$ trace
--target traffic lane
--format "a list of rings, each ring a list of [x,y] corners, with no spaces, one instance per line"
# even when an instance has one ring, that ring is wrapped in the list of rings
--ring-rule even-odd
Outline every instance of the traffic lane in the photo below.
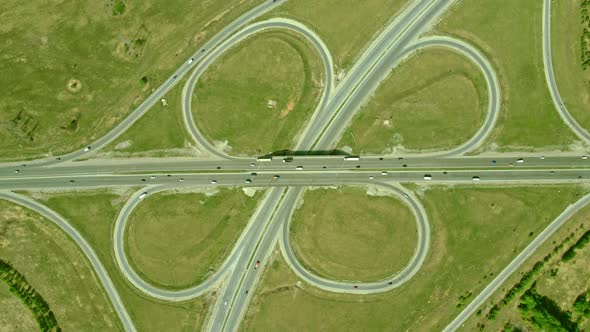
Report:
[[[522,169],[514,169],[504,170],[451,170],[447,171],[433,170],[391,171],[384,173],[376,171],[325,171],[285,172],[281,171],[261,172],[254,176],[249,173],[191,173],[149,177],[142,175],[89,175],[74,177],[69,176],[59,177],[0,178],[0,190],[37,189],[69,189],[95,187],[168,185],[175,188],[179,188],[196,185],[215,186],[249,186],[253,187],[334,185],[351,183],[394,182],[463,183],[509,182],[522,181],[526,182],[545,181],[563,182],[568,181],[587,181],[590,177],[590,169],[564,169],[560,170]],[[478,177],[480,180],[474,181],[473,177]],[[250,179],[250,183],[245,182]]]
[[[440,169],[487,168],[512,167],[516,168],[529,167],[537,168],[568,167],[590,167],[590,159],[579,156],[559,156],[555,157],[547,156],[523,157],[472,157],[450,158],[428,157],[393,157],[363,156],[357,161],[345,161],[343,156],[293,156],[291,162],[283,162],[284,157],[275,157],[272,161],[258,162],[255,158],[244,160],[205,160],[201,161],[169,159],[153,160],[143,162],[120,160],[107,161],[99,164],[95,161],[72,162],[50,167],[36,167],[24,166],[0,168],[0,178],[18,178],[26,176],[65,176],[144,172],[171,173],[175,171],[253,171],[294,170],[298,166],[302,166],[304,170],[382,169],[387,170],[421,168]]]
[[[384,184],[378,184],[395,194],[401,200],[408,205],[414,215],[418,237],[415,251],[408,263],[403,269],[384,279],[373,282],[364,282],[360,281],[350,282],[345,282],[324,278],[317,275],[305,268],[300,262],[292,250],[289,240],[290,230],[290,221],[295,210],[295,205],[292,206],[290,211],[283,224],[281,240],[281,248],[290,266],[298,276],[313,286],[329,291],[356,294],[369,294],[389,291],[400,286],[409,280],[417,273],[424,261],[428,252],[430,234],[430,230],[425,210],[420,203],[410,193],[398,187]]]
[[[240,292],[245,286],[247,290],[252,288],[244,282],[244,275],[251,267],[251,262],[254,261],[253,257],[257,249],[259,242],[259,238],[267,233],[269,225],[273,222],[272,216],[281,199],[284,197],[284,188],[273,188],[269,194],[274,198],[274,202],[265,204],[265,214],[260,216],[259,228],[251,234],[248,242],[232,270],[232,272],[226,287],[222,294],[223,301],[219,302],[219,305],[214,312],[213,318],[210,322],[210,331],[222,331],[229,314],[234,312],[236,308],[242,308],[243,304],[239,296]]]
[[[226,52],[237,44],[243,41],[247,38],[257,33],[271,29],[286,29],[297,33],[305,37],[316,49],[323,61],[327,83],[322,95],[320,104],[314,113],[314,120],[317,113],[323,110],[330,94],[333,84],[333,62],[329,51],[318,36],[310,30],[296,22],[284,19],[270,19],[270,20],[259,22],[244,28],[214,50],[199,64],[191,75],[183,90],[182,107],[183,118],[185,126],[195,141],[201,145],[212,154],[225,159],[236,160],[240,160],[245,158],[230,156],[214,147],[199,130],[195,123],[191,109],[192,107],[192,96],[198,81],[204,72]]]
[[[252,259],[248,261],[248,265],[244,265],[245,271],[242,285],[237,293],[234,305],[230,313],[224,326],[224,331],[236,331],[247,306],[254,292],[252,291],[259,280],[264,266],[268,261],[268,257],[277,243],[281,225],[288,217],[291,207],[296,205],[297,200],[303,188],[289,188],[271,223]],[[256,267],[257,260],[261,262],[260,266]]]

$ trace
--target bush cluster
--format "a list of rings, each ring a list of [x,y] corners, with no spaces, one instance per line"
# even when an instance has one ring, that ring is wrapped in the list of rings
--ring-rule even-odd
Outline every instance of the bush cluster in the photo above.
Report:
[[[584,70],[590,65],[590,14],[589,16],[590,8],[590,0],[583,0],[580,5],[581,21],[583,25],[582,32],[580,38],[580,51],[582,66]]]
[[[57,321],[47,302],[30,286],[22,274],[15,269],[7,262],[1,259],[0,260],[0,279],[4,281],[10,287],[10,291],[19,297],[32,313],[42,331],[61,331]]]
[[[533,286],[523,294],[523,295],[520,299],[519,310],[523,319],[528,322],[541,331],[554,331],[575,332],[579,331],[578,323],[572,320],[570,314],[560,308],[558,304],[548,297],[538,294],[534,286]]]
[[[567,262],[574,258],[576,254],[576,249],[581,249],[587,245],[590,241],[590,231],[587,231],[579,238],[577,242],[570,247],[563,255],[561,259],[563,262]]]

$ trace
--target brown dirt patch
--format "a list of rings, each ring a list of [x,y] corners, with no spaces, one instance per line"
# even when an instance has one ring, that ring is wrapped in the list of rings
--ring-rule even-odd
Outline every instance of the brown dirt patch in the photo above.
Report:
[[[286,116],[294,109],[296,104],[294,104],[296,103],[292,100],[291,99],[287,106],[280,114],[280,118],[284,118]]]

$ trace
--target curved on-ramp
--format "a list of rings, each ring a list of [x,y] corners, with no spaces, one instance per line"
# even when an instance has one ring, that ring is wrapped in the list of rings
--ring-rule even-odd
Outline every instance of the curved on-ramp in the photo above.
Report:
[[[474,63],[481,71],[486,82],[488,94],[488,103],[487,114],[482,125],[474,135],[466,142],[461,145],[450,150],[428,153],[416,153],[415,155],[439,157],[448,157],[461,155],[478,147],[494,128],[501,107],[501,93],[498,79],[493,67],[483,54],[474,47],[463,41],[448,36],[434,36],[419,39],[400,51],[393,50],[376,65],[375,75],[368,78],[366,83],[352,93],[351,97],[332,121],[331,128],[327,129],[324,135],[315,146],[318,149],[326,149],[333,148],[339,138],[367,98],[370,97],[391,71],[402,62],[420,49],[432,47],[443,47],[459,53]],[[407,155],[414,155],[412,152]]]
[[[296,209],[296,205],[292,206],[287,219],[283,224],[280,236],[280,245],[283,255],[291,269],[302,279],[309,284],[320,289],[332,292],[358,294],[371,294],[385,292],[389,291],[400,286],[409,280],[418,272],[424,261],[428,253],[430,237],[430,230],[427,215],[421,203],[415,198],[411,192],[402,187],[378,182],[370,184],[384,187],[399,198],[410,207],[415,218],[418,236],[417,239],[417,246],[412,257],[407,265],[400,271],[382,280],[373,282],[349,282],[333,280],[321,277],[313,273],[301,264],[294,253],[289,242],[290,225],[292,217]]]
[[[323,61],[325,72],[325,86],[318,104],[309,122],[310,126],[322,110],[324,110],[329,97],[334,87],[333,61],[330,53],[327,47],[317,34],[302,24],[289,19],[275,18],[253,24],[244,28],[223,43],[213,51],[201,62],[197,66],[186,83],[182,92],[182,111],[185,127],[195,141],[213,155],[226,159],[236,160],[253,159],[231,156],[215,148],[200,131],[195,123],[191,109],[192,107],[192,96],[197,82],[204,72],[222,55],[238,43],[257,33],[272,29],[285,29],[299,34],[306,38],[315,48],[318,52]],[[304,130],[304,134],[308,131],[309,125]]]
[[[543,5],[543,25],[542,29],[543,37],[543,56],[544,70],[547,84],[555,107],[563,120],[578,137],[588,144],[590,144],[590,133],[580,126],[578,122],[573,118],[567,109],[561,96],[556,82],[555,77],[552,60],[551,43],[551,0],[544,0]]]
[[[136,331],[135,327],[120,298],[117,291],[112,282],[106,270],[100,261],[98,257],[92,248],[78,232],[75,228],[70,225],[63,217],[54,211],[28,197],[18,194],[10,192],[0,192],[0,198],[17,204],[25,207],[37,213],[52,222],[64,231],[80,248],[91,264],[96,274],[100,280],[106,292],[126,331]]]

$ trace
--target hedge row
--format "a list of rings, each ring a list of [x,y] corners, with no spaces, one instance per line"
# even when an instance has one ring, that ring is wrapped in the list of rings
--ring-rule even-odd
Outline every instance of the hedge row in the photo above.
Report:
[[[1,259],[0,260],[0,278],[10,287],[10,291],[19,297],[32,313],[42,331],[61,331],[57,321],[47,302],[43,299],[41,295],[34,290],[28,283],[23,275],[15,269],[7,262]]]

